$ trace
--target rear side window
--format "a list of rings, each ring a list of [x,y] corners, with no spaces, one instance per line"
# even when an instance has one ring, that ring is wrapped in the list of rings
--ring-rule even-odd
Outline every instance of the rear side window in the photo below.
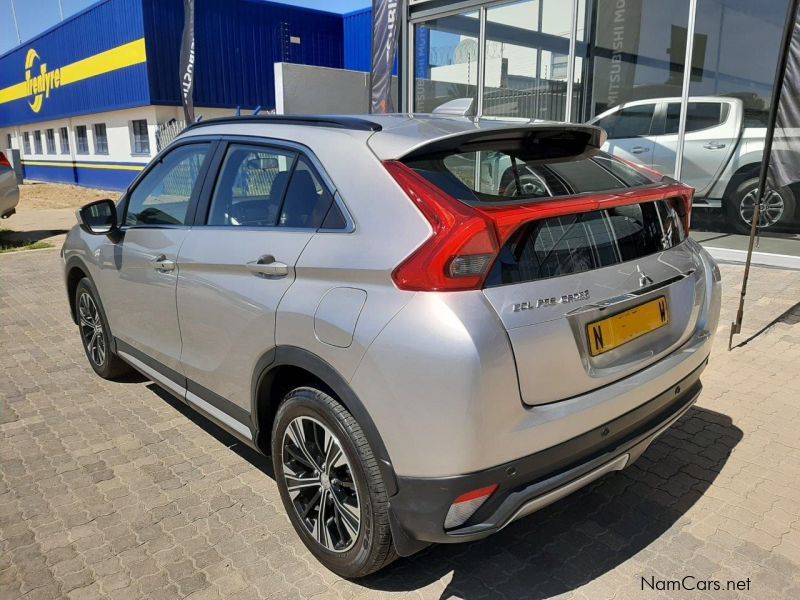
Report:
[[[640,137],[649,135],[655,110],[655,104],[645,104],[624,108],[601,119],[594,124],[606,130],[608,139],[619,139]]]
[[[649,202],[535,221],[522,226],[503,247],[486,281],[488,287],[539,280],[593,270],[633,260],[671,248],[687,238],[682,220],[675,207],[680,205],[678,200]]]
[[[651,184],[654,180],[623,162],[599,150],[592,149],[577,156],[543,159],[523,150],[505,151],[491,149],[472,152],[458,152],[412,160],[405,163],[437,186],[452,196],[466,203],[476,205],[505,202],[528,202],[578,194],[610,191]]]
[[[724,122],[727,118],[729,109],[729,105],[725,103],[711,102],[690,102],[687,107],[686,128],[687,133],[701,130],[717,126]],[[678,134],[681,103],[669,103],[667,108],[665,126],[665,134]]]

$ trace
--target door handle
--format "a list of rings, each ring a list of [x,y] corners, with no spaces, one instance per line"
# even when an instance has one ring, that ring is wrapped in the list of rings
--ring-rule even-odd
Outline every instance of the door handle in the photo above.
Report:
[[[706,149],[713,150],[721,149],[726,147],[726,143],[713,142],[709,142],[705,144],[702,146]]]
[[[163,273],[167,273],[172,271],[175,269],[176,265],[175,261],[167,259],[165,255],[161,254],[153,260],[153,266],[156,271]]]
[[[644,153],[648,151],[648,147],[638,146],[634,146],[630,151],[634,154],[639,154]]]
[[[289,268],[287,264],[275,260],[274,256],[270,255],[264,255],[257,260],[252,262],[248,262],[246,266],[254,275],[272,278],[278,278],[286,276],[289,272]]]

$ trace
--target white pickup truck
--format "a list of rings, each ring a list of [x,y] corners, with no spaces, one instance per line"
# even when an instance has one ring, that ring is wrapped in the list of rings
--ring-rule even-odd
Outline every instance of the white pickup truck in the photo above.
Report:
[[[763,154],[766,127],[750,127],[745,122],[745,111],[741,99],[726,97],[690,97],[688,105],[682,176],[682,181],[696,189],[695,207],[722,208],[730,225],[739,232],[750,233],[760,166]],[[608,139],[603,149],[613,154],[636,162],[668,175],[674,174],[681,98],[657,98],[624,103],[597,116],[589,122],[607,130]],[[795,220],[796,198],[788,187],[767,191],[759,223],[763,229],[783,226]]]

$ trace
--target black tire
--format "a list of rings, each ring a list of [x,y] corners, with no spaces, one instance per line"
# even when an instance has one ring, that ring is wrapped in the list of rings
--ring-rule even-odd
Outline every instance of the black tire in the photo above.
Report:
[[[75,308],[82,345],[90,365],[97,374],[104,379],[113,380],[131,372],[132,368],[112,352],[111,333],[95,287],[89,278],[83,278],[77,285],[75,293]],[[97,321],[97,326],[92,325]]]
[[[759,177],[753,177],[742,182],[724,203],[726,221],[737,233],[749,235],[751,230],[752,216],[752,204],[758,187]],[[792,221],[795,212],[796,204],[792,191],[788,188],[782,188],[778,190],[767,189],[767,194],[772,196],[767,198],[767,204],[769,208],[767,215],[762,215],[760,231],[772,230],[786,225]],[[747,214],[751,215],[748,219]]]
[[[378,571],[396,558],[389,525],[388,496],[374,455],[360,426],[346,409],[328,394],[312,387],[299,387],[287,394],[277,412],[272,431],[272,454],[275,476],[285,509],[295,529],[307,548],[326,568],[345,578],[359,578]],[[326,434],[332,435],[343,452],[347,465],[329,468],[320,447]],[[354,495],[357,500],[359,516],[357,533],[352,535],[354,518],[338,508],[347,504],[352,512]],[[310,485],[303,484],[295,488],[295,500],[291,497],[287,477],[290,472],[294,474],[294,485],[303,480],[312,481]],[[323,531],[315,525],[321,512],[329,524],[321,535],[312,533]],[[298,431],[304,434],[304,449],[293,443]],[[336,455],[334,444],[329,444],[329,454]],[[299,514],[304,508],[307,513],[305,518]],[[320,497],[326,508],[320,508]]]

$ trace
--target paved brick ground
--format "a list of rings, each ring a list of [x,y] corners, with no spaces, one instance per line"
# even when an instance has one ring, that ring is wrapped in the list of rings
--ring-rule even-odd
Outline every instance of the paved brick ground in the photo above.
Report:
[[[107,383],[95,377],[85,362],[75,327],[68,320],[57,252],[50,250],[0,256],[0,598],[226,598],[363,597],[465,598],[576,597],[735,597],[733,592],[665,594],[641,590],[641,578],[670,579],[689,575],[704,580],[750,579],[750,591],[740,592],[741,597],[800,598],[800,311],[795,311],[733,353],[725,352],[727,321],[734,315],[740,267],[722,267],[727,286],[722,327],[699,405],[648,450],[638,463],[480,543],[432,548],[358,584],[341,580],[319,567],[297,539],[284,515],[268,463],[201,418],[192,415],[149,382]],[[751,335],[800,300],[800,273],[760,269],[754,273],[747,331]]]

